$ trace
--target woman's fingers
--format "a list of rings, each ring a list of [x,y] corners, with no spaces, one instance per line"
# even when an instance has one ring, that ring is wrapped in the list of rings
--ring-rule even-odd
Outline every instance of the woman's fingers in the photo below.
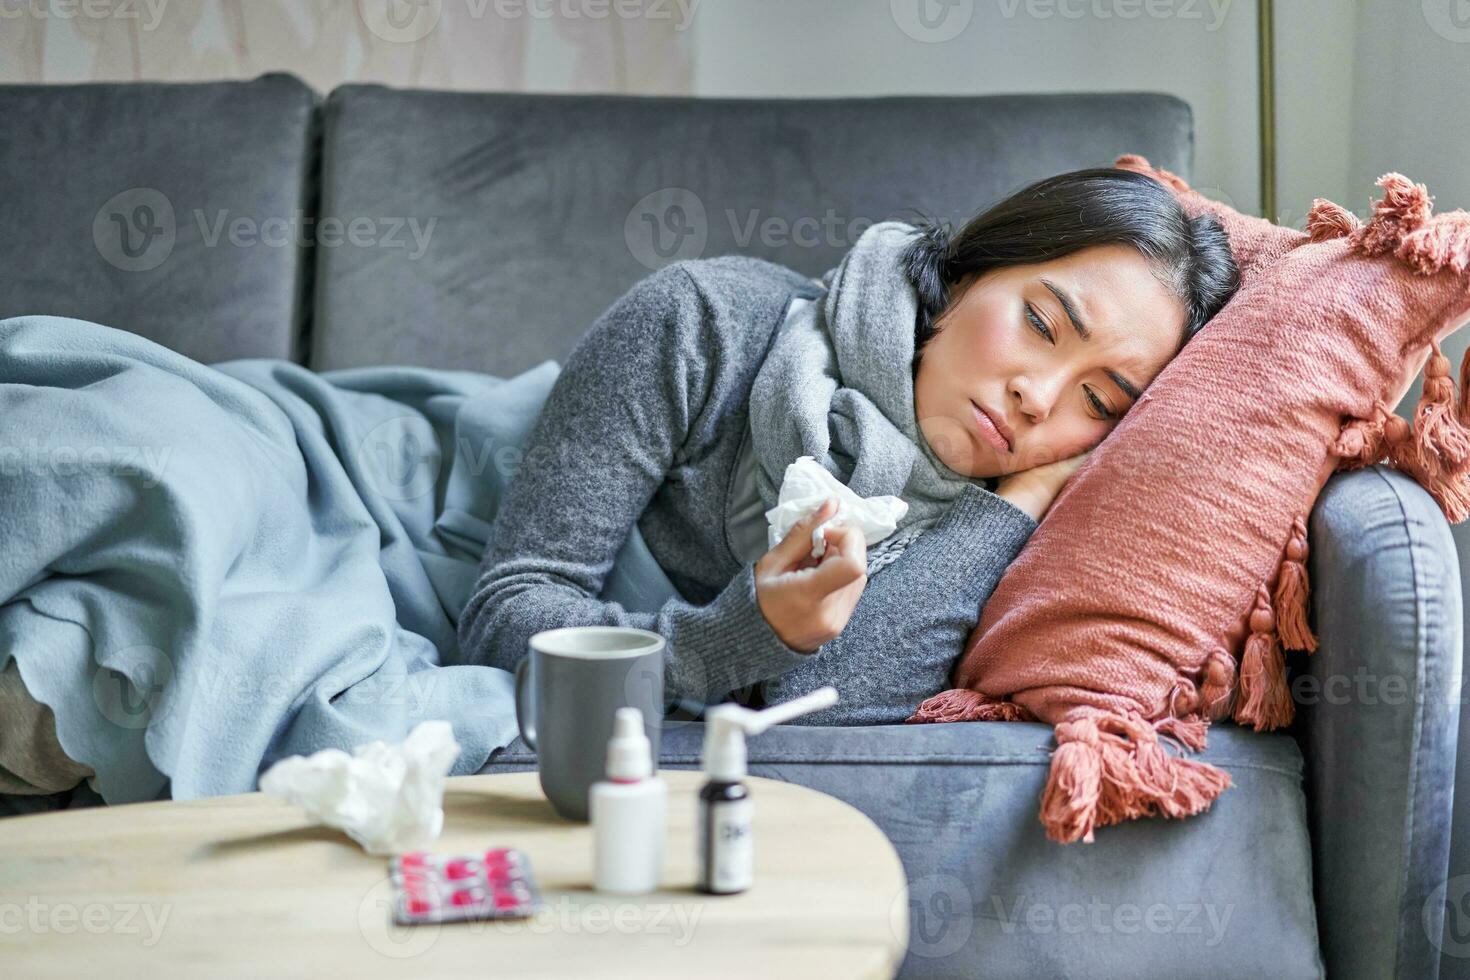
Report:
[[[812,573],[811,583],[814,590],[818,595],[824,596],[840,590],[865,577],[866,555],[865,540],[861,529],[850,526],[830,527],[824,532],[828,549],[821,562]]]
[[[830,547],[835,547],[840,554],[853,558],[861,564],[865,564],[866,556],[866,543],[864,534],[860,528],[849,524],[840,524],[827,528],[824,534]]]
[[[773,551],[779,559],[781,570],[788,570],[800,567],[802,560],[811,558],[813,529],[836,512],[836,501],[829,497],[819,507],[792,526]]]
[[[1064,482],[1083,465],[1092,453],[1090,449],[1079,454],[1058,460],[1036,467],[1033,472],[1037,478],[1045,480],[1054,491],[1058,491]]]
[[[1063,480],[1064,481],[1081,468],[1091,454],[1092,450],[1087,450],[1082,453],[1062,461],[1059,467]]]
[[[860,529],[840,524],[825,528],[826,548],[819,563],[811,558],[813,529],[837,513],[837,501],[830,498],[813,512],[795,524],[776,546],[769,550],[755,565],[757,599],[763,615],[781,640],[794,649],[808,653],[839,634],[847,623],[865,587],[866,542]]]
[[[826,549],[821,559],[811,558],[811,538],[813,529],[837,512],[837,502],[830,497],[821,506],[794,525],[772,551],[778,563],[778,572],[801,572],[798,588],[814,599],[824,598],[865,578],[866,556],[866,541],[860,528],[843,524],[829,525],[824,531]]]

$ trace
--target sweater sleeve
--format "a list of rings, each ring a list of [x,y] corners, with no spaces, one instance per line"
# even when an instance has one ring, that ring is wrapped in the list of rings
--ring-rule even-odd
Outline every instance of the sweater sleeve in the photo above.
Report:
[[[665,698],[709,702],[785,671],[813,656],[786,646],[765,618],[757,603],[753,565],[748,563],[706,606],[672,598],[654,613],[633,612],[598,598],[616,555],[664,480],[709,395],[715,371],[702,294],[681,263],[674,263],[641,280],[601,315],[568,356],[528,437],[524,458],[502,501],[471,595],[458,624],[459,655],[465,662],[514,669],[536,631],[578,625],[635,626],[665,637]]]
[[[971,484],[934,526],[917,537],[892,564],[871,576],[843,632],[823,646],[821,655],[762,685],[762,695],[768,704],[787,700],[828,684],[837,688],[840,700],[832,707],[798,718],[799,725],[876,725],[903,723],[923,699],[949,687],[949,674],[1007,566],[1016,558],[1039,522],[997,494]]]

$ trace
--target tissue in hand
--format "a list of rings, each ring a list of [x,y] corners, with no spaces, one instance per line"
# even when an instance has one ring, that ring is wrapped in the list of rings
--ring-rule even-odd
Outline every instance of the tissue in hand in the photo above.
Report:
[[[379,740],[357,747],[352,755],[337,749],[326,749],[307,756],[292,756],[279,760],[261,777],[260,788],[264,793],[303,807],[311,818],[345,831],[370,854],[389,855],[425,847],[437,838],[443,826],[442,800],[446,775],[461,751],[447,721],[435,720],[419,723],[402,742],[392,746]]]
[[[812,557],[819,558],[825,554],[825,528],[831,525],[849,524],[858,527],[863,533],[866,546],[870,546],[893,533],[910,506],[898,496],[888,495],[865,498],[861,497],[826,470],[811,455],[800,457],[786,468],[776,506],[764,512],[769,523],[768,548],[774,548],[799,521],[818,508],[828,496],[838,499],[837,513],[812,531],[813,546]]]

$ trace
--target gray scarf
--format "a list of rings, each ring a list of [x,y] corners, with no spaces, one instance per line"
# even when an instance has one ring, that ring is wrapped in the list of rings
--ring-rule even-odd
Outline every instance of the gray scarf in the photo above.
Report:
[[[918,231],[904,222],[886,221],[868,227],[837,267],[822,276],[825,295],[809,301],[796,298],[754,380],[750,398],[750,422],[759,491],[768,508],[775,506],[786,467],[801,455],[809,455],[861,497],[895,494],[910,505],[898,527],[928,526],[938,520],[969,483],[988,488],[987,481],[954,472],[937,457],[919,430],[914,407],[912,360],[915,352],[916,293],[899,263],[902,250]]]

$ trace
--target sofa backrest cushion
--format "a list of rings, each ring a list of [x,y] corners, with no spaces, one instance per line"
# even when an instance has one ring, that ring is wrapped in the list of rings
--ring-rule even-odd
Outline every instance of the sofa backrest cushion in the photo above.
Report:
[[[301,245],[313,151],[315,93],[291,76],[275,74],[249,81],[1,86],[0,194],[6,218],[0,248],[0,316],[50,314],[81,318],[132,331],[204,362],[249,356],[291,357],[302,317],[308,254]]]
[[[1186,173],[1192,161],[1192,123],[1189,105],[1171,96],[1138,93],[818,99],[743,99],[440,92],[351,85],[336,89],[324,105],[321,218],[336,232],[333,244],[318,236],[312,366],[319,369],[385,364],[462,368],[509,376],[546,358],[562,359],[599,313],[642,276],[670,261],[735,252],[765,257],[815,277],[835,265],[869,222],[921,212],[959,222],[1035,178],[1087,166],[1108,166],[1120,152],[1144,152],[1170,169]]]

